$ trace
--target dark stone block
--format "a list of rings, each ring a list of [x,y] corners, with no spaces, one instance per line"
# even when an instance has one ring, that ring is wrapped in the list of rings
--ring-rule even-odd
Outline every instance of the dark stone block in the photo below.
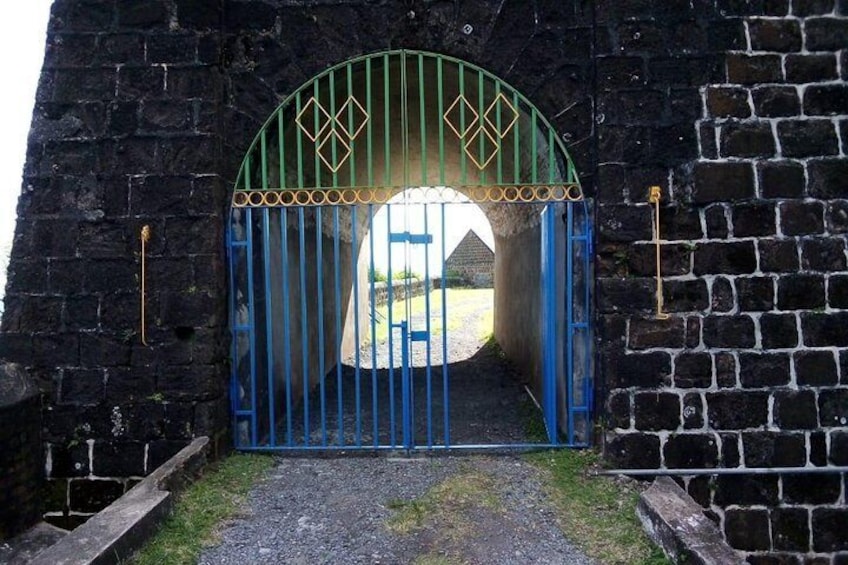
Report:
[[[636,393],[634,411],[635,417],[635,428],[641,431],[676,430],[681,426],[681,415],[680,396],[670,393]]]
[[[846,268],[845,243],[843,238],[835,237],[833,238],[825,238],[805,239],[801,241],[801,249],[802,255],[801,264],[803,269],[814,271],[844,271]]]
[[[746,89],[737,87],[723,87],[709,86],[706,91],[706,103],[708,112],[710,116],[720,118],[748,118],[751,114],[751,109],[748,102],[748,92]]]
[[[125,27],[143,29],[168,29],[170,18],[170,14],[168,9],[164,0],[150,0],[142,4],[128,3],[118,3],[118,26]]]
[[[811,18],[805,22],[806,48],[809,51],[837,51],[845,47],[845,37],[848,36],[848,22],[843,18],[822,17],[824,18]]]
[[[641,313],[647,313],[655,310],[655,291],[654,282],[648,279],[623,279],[602,278],[598,280],[598,307],[601,312]]]
[[[608,385],[612,388],[627,388],[631,387],[652,388],[660,387],[667,383],[671,368],[670,354],[664,352],[653,352],[649,353],[629,354],[608,359],[604,362]]]
[[[703,397],[697,393],[689,393],[684,396],[682,416],[683,414],[683,425],[684,429],[699,429],[703,427],[704,423],[704,408]]]
[[[684,334],[683,319],[679,317],[671,317],[665,320],[635,318],[631,319],[630,328],[629,344],[632,349],[665,348],[683,348]]]
[[[92,474],[98,477],[120,477],[145,476],[144,459],[144,443],[125,441],[112,441],[100,440],[94,443],[93,467]]]
[[[728,348],[751,348],[755,345],[754,325],[753,320],[747,316],[709,316],[704,319],[703,337],[705,345],[709,347]]]
[[[98,512],[119,498],[124,493],[124,486],[122,482],[111,480],[102,480],[78,479],[70,481],[69,490],[70,510],[78,512]]]
[[[197,54],[198,37],[192,33],[185,35],[149,35],[146,43],[148,60],[150,63],[167,64],[184,64],[196,62]]]
[[[848,197],[848,159],[811,160],[808,165],[809,183],[810,196],[816,198],[827,199],[844,198]]]
[[[824,229],[824,208],[821,202],[806,202],[788,201],[780,203],[779,207],[781,227],[783,234],[790,236],[815,234],[822,233]]]
[[[818,414],[815,393],[810,390],[776,390],[774,394],[774,424],[783,430],[814,429],[818,428]]]
[[[818,53],[816,54],[788,54],[785,60],[785,68],[787,81],[800,84],[823,81],[834,80],[838,78],[837,72],[836,59],[835,55],[831,53]]]
[[[804,196],[805,178],[803,166],[793,161],[779,161],[775,162],[767,162],[758,164],[761,195],[765,198],[796,198]]]
[[[737,296],[739,307],[741,311],[763,311],[772,310],[774,306],[774,283],[772,279],[768,277],[754,277],[750,278],[740,278],[736,280]]]
[[[777,305],[780,310],[814,309],[824,307],[826,302],[825,295],[825,284],[824,277],[820,275],[797,274],[781,276],[778,280],[778,296]]]
[[[744,274],[753,273],[756,269],[756,257],[753,241],[740,241],[727,243],[708,243],[698,244],[694,253],[694,274],[698,275],[709,274]]]
[[[618,428],[627,429],[631,427],[631,402],[630,393],[624,391],[621,391],[610,394],[607,406],[608,422],[609,428]]]
[[[685,343],[685,347],[692,349],[698,347],[701,342],[701,317],[693,316],[686,318]]]
[[[792,504],[805,504],[816,505],[833,504],[838,501],[841,489],[840,474],[816,474],[786,475],[782,477],[783,487],[783,495],[785,502]]]
[[[636,433],[632,434],[617,434],[605,447],[605,454],[611,464],[619,468],[638,469],[655,469],[660,467],[660,441],[658,437],[650,434]]]
[[[721,506],[738,505],[742,506],[759,505],[776,505],[778,501],[779,488],[777,475],[724,475],[717,478],[716,483],[715,504]]]
[[[812,85],[806,88],[804,96],[804,114],[812,116],[821,115],[826,116],[843,115],[848,113],[848,86],[842,84],[837,85]]]
[[[775,155],[775,142],[769,123],[756,123],[743,122],[739,123],[729,122],[721,127],[721,157],[771,157]]]
[[[782,70],[780,57],[776,55],[750,55],[739,53],[732,53],[727,56],[727,82],[744,85],[752,85],[760,83],[773,83],[782,82]]]
[[[679,244],[665,244],[661,246],[661,271],[664,276],[684,275],[689,273],[691,266],[691,246],[684,243]],[[631,276],[656,276],[656,253],[654,244],[636,244],[629,247],[629,251],[620,250],[627,255],[627,273]],[[620,261],[620,254],[613,259]],[[662,238],[668,238],[664,233]]]
[[[685,312],[702,311],[707,309],[709,305],[709,296],[706,282],[702,278],[697,280],[676,280],[666,281],[663,286],[664,296],[664,305],[667,312]]]
[[[732,354],[728,353],[716,353],[714,356],[715,361],[716,383],[719,388],[734,388],[738,386],[736,371],[736,361]]]
[[[765,426],[768,422],[768,392],[750,391],[728,391],[724,392],[707,393],[708,419],[710,427],[717,430],[737,430]]]
[[[828,280],[828,304],[833,308],[848,309],[848,276],[844,275],[831,275]]]
[[[104,375],[102,369],[63,369],[61,380],[59,403],[83,405],[97,405],[104,400]]]
[[[771,544],[769,532],[769,518],[767,510],[752,510],[732,509],[725,512],[725,535],[728,542],[735,549],[754,551],[771,549]]]
[[[732,434],[724,433],[719,435],[722,441],[721,450],[721,467],[726,468],[734,468],[739,466],[741,462],[739,447],[739,434]]]
[[[801,315],[801,323],[805,345],[813,347],[848,347],[848,332],[843,331],[848,323],[848,312],[834,312],[829,314],[821,313],[806,313]]]
[[[710,239],[723,239],[729,237],[729,226],[726,211],[726,206],[721,204],[716,204],[707,207],[704,214],[705,220],[707,237]]]
[[[842,466],[848,465],[848,432],[838,430],[830,433],[830,449],[829,460],[832,464]]]
[[[828,461],[827,446],[827,441],[826,434],[822,431],[817,431],[810,434],[810,446],[809,459],[811,464],[818,467],[826,466]]]
[[[800,23],[795,20],[763,19],[754,19],[749,22],[749,27],[752,49],[756,51],[766,51],[789,52],[801,50],[802,41]]]
[[[848,508],[814,508],[812,514],[813,550],[817,552],[831,552],[848,550]]]
[[[788,120],[779,122],[777,126],[778,135],[782,150],[782,154],[787,157],[808,157],[832,155],[837,155],[839,151],[837,135],[833,123],[827,120],[814,120],[810,119],[797,121]]]
[[[118,73],[118,98],[123,100],[134,101],[146,98],[160,98],[164,93],[164,70],[159,67],[122,67]]]
[[[795,554],[771,552],[767,554],[748,554],[745,562],[750,565],[802,565],[800,558]]]
[[[760,86],[752,89],[752,97],[756,115],[760,117],[768,117],[768,118],[797,116],[800,112],[800,102],[797,91],[794,87],[774,86]]]
[[[808,350],[795,352],[794,358],[796,378],[798,385],[812,386],[825,386],[837,384],[838,380],[836,362],[832,351],[822,351]]]
[[[792,14],[796,16],[803,17],[818,15],[830,14],[834,8],[834,0],[793,0],[792,7]]]
[[[822,427],[844,427],[848,426],[848,389],[829,389],[823,390],[819,393],[819,406],[820,422]]]
[[[740,380],[743,387],[750,388],[781,386],[789,384],[790,380],[790,359],[788,354],[776,353],[740,353],[739,357],[740,369]]]
[[[185,441],[180,441],[158,440],[149,443],[148,452],[148,472],[151,472],[167,461],[176,454],[189,443]]]
[[[715,51],[722,52],[730,50],[743,50],[747,48],[747,40],[742,18],[716,18],[710,20],[708,24],[708,46],[710,50]]]
[[[775,207],[769,203],[758,202],[756,203],[736,205],[732,207],[733,229],[735,237],[753,237],[773,236],[776,230],[775,225]]]
[[[176,4],[177,16],[177,20],[181,28],[188,29],[216,30],[220,28],[222,21],[222,10],[220,5],[216,3],[211,3],[205,0],[177,0]]]
[[[701,204],[718,201],[734,201],[743,200],[754,196],[754,186],[753,169],[749,164],[729,162],[721,163],[706,163],[700,162],[695,164],[694,175],[694,185],[692,195],[693,202]]]
[[[712,361],[709,353],[703,352],[683,352],[676,357],[675,362],[674,385],[680,388],[709,388],[712,384]]]
[[[764,239],[757,242],[759,248],[760,262],[760,267],[763,272],[793,273],[799,270],[800,263],[797,243],[793,240],[782,240]]]
[[[795,434],[776,432],[747,432],[742,435],[746,467],[802,467],[806,465],[807,457],[804,434]]]
[[[76,429],[67,431],[74,437],[66,444],[49,444],[49,450],[52,463],[49,475],[50,478],[63,477],[84,477],[89,475],[89,453],[88,444],[84,441],[87,435],[83,426]]]
[[[718,159],[718,154],[717,137],[716,135],[718,128],[713,122],[703,122],[698,125],[698,138],[700,143],[701,157],[708,159]]]
[[[733,286],[729,279],[722,277],[717,277],[713,282],[711,286],[711,305],[713,312],[718,313],[729,312],[734,309],[735,305]]]
[[[780,550],[805,552],[809,550],[810,544],[809,514],[806,508],[777,508],[770,511],[774,549]]]
[[[715,437],[710,435],[692,434],[678,434],[669,436],[663,448],[665,466],[671,468],[711,468],[716,467],[718,460],[718,451]]]

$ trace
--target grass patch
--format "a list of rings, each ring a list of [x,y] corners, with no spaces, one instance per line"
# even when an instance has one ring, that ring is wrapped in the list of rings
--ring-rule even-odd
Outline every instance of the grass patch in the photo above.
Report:
[[[493,511],[500,511],[501,504],[493,478],[480,472],[468,472],[451,477],[433,487],[419,498],[411,500],[392,500],[386,505],[396,513],[388,519],[386,524],[389,530],[402,535],[408,534],[432,524],[438,526],[438,530],[447,537],[462,539],[470,527],[466,513],[473,508],[486,508]]]
[[[235,454],[209,466],[202,477],[188,487],[178,498],[172,515],[165,521],[155,537],[130,559],[129,563],[138,565],[183,564],[195,564],[201,551],[215,541],[220,524],[238,513],[249,490],[275,462],[272,457],[260,455]]]
[[[549,492],[558,512],[558,519],[563,530],[573,542],[591,557],[610,565],[664,565],[670,563],[659,549],[647,538],[635,514],[635,508],[641,488],[638,483],[627,479],[595,475],[593,471],[600,468],[600,457],[591,450],[561,450],[528,455],[529,460],[546,471]]]

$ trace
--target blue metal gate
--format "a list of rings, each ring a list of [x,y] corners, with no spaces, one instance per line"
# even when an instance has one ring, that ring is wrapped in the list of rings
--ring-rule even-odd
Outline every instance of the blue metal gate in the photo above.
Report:
[[[282,450],[435,449],[588,445],[591,436],[592,374],[590,311],[591,247],[590,213],[570,160],[552,128],[529,102],[509,86],[468,63],[432,54],[397,50],[341,64],[310,81],[285,101],[264,126],[245,158],[234,192],[228,236],[232,346],[231,395],[235,446],[240,449]],[[529,375],[528,395],[539,409],[546,432],[534,442],[458,425],[456,415],[473,409],[452,375],[450,339],[463,329],[451,327],[446,285],[446,206],[480,206],[492,223],[509,224],[496,239],[495,295],[502,327],[506,312],[523,322],[509,350],[523,359],[522,371]],[[414,248],[424,255],[423,313],[412,309],[412,281],[393,271],[391,257],[409,257]],[[375,251],[381,247],[389,257],[386,289],[375,280]],[[391,220],[416,215],[418,230]],[[386,307],[378,307],[378,293],[386,293]],[[436,81],[436,93],[426,87],[429,77]]]

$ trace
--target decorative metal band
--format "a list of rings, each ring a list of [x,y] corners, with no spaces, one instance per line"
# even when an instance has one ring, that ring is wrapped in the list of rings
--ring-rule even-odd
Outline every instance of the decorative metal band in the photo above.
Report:
[[[499,186],[484,186],[464,187],[457,190],[444,187],[416,187],[408,189],[393,187],[330,189],[298,189],[237,191],[233,194],[232,205],[237,208],[305,206],[318,205],[337,205],[382,204],[386,203],[398,194],[406,193],[403,202],[412,204],[431,203],[461,203],[470,201],[476,203],[534,203],[578,201],[583,200],[583,194],[580,186],[576,184],[559,184],[553,185]]]
[[[301,130],[316,146],[316,152],[320,160],[335,174],[348,159],[352,152],[352,142],[360,134],[370,118],[369,114],[355,97],[349,95],[338,111],[333,116],[313,96],[309,99],[297,115],[295,120]],[[349,129],[343,120],[347,116],[349,123]],[[325,155],[326,150],[330,150],[330,156]]]
[[[443,118],[445,122],[453,132],[463,143],[464,150],[469,159],[481,170],[485,168],[499,152],[501,146],[500,142],[514,126],[519,117],[519,113],[502,92],[498,94],[483,113],[482,120],[479,114],[463,94],[457,96],[445,112]],[[460,117],[459,122],[463,124],[460,128],[454,123],[457,119],[457,113]],[[470,121],[464,123],[465,112],[470,114]],[[500,119],[502,109],[506,115],[505,123]],[[487,151],[487,144],[492,147]]]

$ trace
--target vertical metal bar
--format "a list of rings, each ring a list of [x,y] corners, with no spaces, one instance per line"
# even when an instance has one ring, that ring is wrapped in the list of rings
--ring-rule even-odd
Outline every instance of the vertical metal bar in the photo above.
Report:
[[[567,441],[569,445],[574,444],[573,408],[574,404],[573,397],[573,336],[574,332],[573,313],[573,247],[574,243],[573,224],[573,206],[570,202],[566,204],[567,211],[566,222],[567,226],[566,243],[566,287],[567,291],[566,300],[566,322],[567,326],[566,369],[567,408],[566,413]]]
[[[402,361],[402,391],[403,399],[402,406],[403,428],[403,446],[409,450],[412,446],[411,434],[412,430],[410,404],[411,406],[410,395],[409,352],[410,344],[408,322],[404,320],[400,323],[402,343],[401,349]]]
[[[320,402],[322,447],[327,445],[326,410],[325,387],[325,350],[324,317],[323,274],[323,262],[322,209],[317,205],[314,209],[315,217],[316,267],[317,271],[316,276],[317,307],[318,311],[317,317],[318,333],[318,367]]]
[[[290,294],[290,275],[288,261],[288,210],[284,208],[281,211],[281,228],[282,278],[283,311],[284,325],[284,350],[286,401],[286,424],[287,444],[290,448],[293,442],[292,409],[292,363],[291,359]]]
[[[556,216],[553,204],[549,204],[546,210],[544,220],[547,226],[547,261],[548,265],[546,287],[546,303],[548,326],[546,333],[547,344],[546,348],[549,359],[550,401],[550,414],[552,435],[549,439],[551,444],[558,444],[558,405],[556,376],[557,372],[556,367],[557,351],[556,328],[557,324],[556,307],[557,302],[556,289],[556,278],[554,269],[555,263],[555,228]]]
[[[498,132],[501,132],[502,125],[501,112],[502,103],[500,98],[501,90],[501,83],[498,81],[495,82],[495,100],[497,101],[494,109],[496,113],[496,125]],[[497,184],[503,184],[503,155],[504,151],[499,150],[497,154],[497,171],[496,176],[497,180]]]
[[[432,427],[432,380],[431,357],[432,353],[431,336],[430,301],[430,284],[429,261],[429,244],[424,243],[425,272],[424,274],[425,296],[425,329],[427,337],[426,346],[426,400],[427,422],[427,443],[428,447],[432,447],[433,442]],[[429,234],[428,215],[428,207],[426,203],[424,205],[424,233]]]
[[[420,186],[428,186],[428,177],[426,131],[425,100],[424,69],[424,54],[418,53],[418,81],[420,134],[421,158],[421,182]]]
[[[295,127],[294,129],[296,138],[297,158],[297,168],[298,188],[304,188],[304,167],[303,144],[303,134],[300,127]],[[295,103],[297,115],[299,115],[302,109],[301,94],[299,90],[295,99]]]
[[[555,182],[557,169],[556,165],[555,142],[554,132],[552,128],[548,128],[548,147],[549,151],[548,158],[548,169],[549,167],[548,181],[551,185]]]
[[[287,185],[286,178],[285,151],[284,122],[283,124],[283,111],[281,107],[277,114],[278,130],[279,160],[279,183],[278,187],[281,189]]]
[[[484,133],[485,119],[484,114],[485,110],[484,101],[484,76],[482,70],[478,70],[478,113],[480,121],[479,150],[479,162],[481,165],[486,162],[485,143],[488,138]],[[486,180],[487,176],[485,171],[485,167],[479,169],[479,184],[483,185],[487,184]]]
[[[445,212],[445,203],[441,203],[441,262],[442,268],[441,273],[442,281],[441,285],[442,295],[442,353],[443,363],[442,367],[444,424],[444,439],[445,447],[450,447],[449,386],[449,364],[447,340],[447,326],[446,322],[447,318],[446,275],[446,250],[445,235],[446,231]]]
[[[255,313],[254,279],[253,252],[253,232],[252,209],[246,208],[246,217],[247,251],[246,263],[248,268],[248,292],[249,314],[250,336],[250,357],[251,379],[251,446],[257,446],[257,416],[256,411],[257,407],[256,388],[256,336]]]
[[[276,446],[276,410],[274,378],[274,362],[273,317],[270,250],[270,212],[269,208],[263,208],[263,228],[264,284],[266,328],[266,350],[269,421],[270,427],[269,436],[270,446]]]
[[[352,260],[353,282],[354,322],[355,369],[356,439],[356,446],[362,446],[361,427],[361,407],[360,340],[359,309],[358,259],[358,245],[357,234],[358,228],[357,207],[353,206],[351,211],[352,237],[351,248]]]
[[[349,186],[356,186],[356,166],[355,142],[352,138],[349,143],[351,152],[347,160],[349,164]],[[352,67],[350,62],[346,64],[346,77],[347,91],[349,99],[353,99]],[[354,134],[354,105],[348,102],[348,110],[347,114],[348,130],[350,134]]]
[[[334,238],[334,284],[336,319],[336,327],[337,363],[336,368],[337,402],[338,436],[338,442],[339,446],[344,445],[343,402],[342,359],[342,350],[343,330],[341,321],[342,317],[341,282],[340,248],[339,206],[333,206]]]
[[[584,311],[586,325],[583,342],[585,350],[584,361],[583,385],[585,410],[584,415],[586,425],[586,430],[591,430],[592,399],[593,391],[591,384],[591,357],[592,316],[590,310],[591,305],[590,298],[590,264],[591,256],[590,251],[592,234],[588,212],[583,202],[583,232],[586,238],[584,245],[583,277],[584,281],[583,312]],[[586,441],[587,445],[591,440],[591,435],[587,432]]]
[[[330,118],[330,132],[336,132],[337,126],[337,122],[334,118],[336,114],[335,85],[335,71],[331,69],[329,73]],[[331,180],[333,189],[338,187],[338,158],[337,136],[332,136],[331,145],[332,167],[337,169],[331,171]]]
[[[268,188],[268,173],[267,150],[267,130],[263,129],[261,133],[260,140],[261,178],[262,189],[265,190]]]
[[[384,173],[385,183],[386,187],[391,186],[391,161],[390,126],[391,121],[390,108],[390,57],[388,53],[383,56],[384,74],[384,165],[385,169]]]
[[[240,447],[238,435],[238,417],[236,413],[239,408],[238,401],[238,346],[239,330],[237,330],[238,320],[236,314],[236,285],[235,280],[236,252],[233,242],[233,212],[231,209],[227,229],[227,248],[229,268],[229,285],[230,326],[232,335],[231,346],[231,365],[230,398],[232,421],[233,443],[234,447]]]
[[[305,229],[304,207],[298,207],[299,241],[299,250],[301,318],[301,343],[302,367],[304,418],[304,445],[308,446],[310,442],[309,401],[310,388],[309,377],[307,307],[306,295],[307,293],[306,278]]]
[[[520,129],[521,119],[519,118],[515,123],[513,130],[513,142],[514,146],[513,157],[513,182],[517,184],[521,181],[520,174],[520,135],[519,131]],[[513,92],[513,104],[517,111],[520,107],[519,102],[518,92]]]
[[[366,111],[368,115],[368,120],[366,124],[367,146],[368,178],[368,186],[374,186],[373,153],[373,144],[372,125],[374,120],[372,118],[373,114],[372,109],[372,66],[371,64],[372,58],[368,57],[365,62],[366,76]]]
[[[459,105],[460,107],[460,126],[459,131],[464,133],[465,127],[465,89],[464,64],[459,61],[458,66],[459,93],[463,100]],[[461,184],[467,184],[467,173],[466,156],[464,148],[465,143],[464,139],[459,139],[460,153],[460,172]]]
[[[393,329],[393,285],[392,276],[391,215],[391,204],[386,204],[387,228],[387,242],[388,256],[387,279],[387,295],[388,351],[389,392],[390,424],[390,442],[393,448],[396,444],[395,407],[394,380]]]
[[[538,181],[538,153],[537,144],[538,146],[537,138],[538,134],[537,121],[537,112],[534,106],[531,110],[531,164],[532,166],[531,171],[532,181],[535,185]]]
[[[436,57],[437,71],[437,94],[439,134],[439,186],[445,186],[445,165],[444,122],[444,104],[443,81],[443,62],[441,57]]]
[[[373,426],[373,439],[374,447],[378,447],[379,441],[378,412],[378,393],[377,370],[377,352],[375,290],[374,236],[373,232],[374,210],[373,204],[369,204],[369,229],[370,266],[369,273],[370,299],[369,305],[370,309],[371,341],[372,377],[372,404]]]
[[[318,151],[318,146],[322,140],[316,139],[314,146],[314,156],[315,178],[314,187],[321,187],[321,167],[322,163]],[[319,112],[315,110],[313,119],[314,135],[317,139],[320,129]],[[319,81],[316,79],[313,84],[313,96],[315,104],[319,103]],[[332,93],[332,82],[330,90]]]
[[[409,122],[408,97],[408,88],[407,65],[405,50],[400,52],[401,62],[400,68],[401,72],[401,88],[400,92],[401,100],[401,115],[403,162],[403,187],[405,191],[409,186]]]

